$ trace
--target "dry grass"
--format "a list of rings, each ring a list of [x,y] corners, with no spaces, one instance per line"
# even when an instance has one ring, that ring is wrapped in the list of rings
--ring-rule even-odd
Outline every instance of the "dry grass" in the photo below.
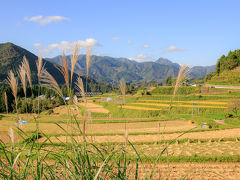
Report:
[[[18,70],[18,74],[20,78],[22,85],[25,97],[26,97],[26,92],[27,94],[26,89],[26,70],[23,65],[20,65],[19,69]]]
[[[61,61],[62,66],[58,67],[57,65],[57,67],[62,74],[64,78],[68,91],[70,86],[69,77],[69,68],[67,59],[64,53],[63,52],[62,59],[62,63]]]
[[[8,75],[7,81],[11,89],[13,95],[15,99],[16,109],[17,112],[17,101],[18,103],[17,94],[17,89],[18,83],[16,79],[12,70],[11,70]]]
[[[40,78],[41,85],[42,85],[46,87],[53,90],[62,97],[63,97],[63,96],[62,92],[57,82],[51,74],[44,68],[42,68],[41,71],[41,76],[40,74],[41,80]]]
[[[36,61],[37,71],[38,78],[38,82],[40,85],[41,77],[41,73],[43,66],[42,56],[40,56],[42,55],[38,56],[38,60]]]
[[[79,49],[80,51],[80,46],[75,42],[74,44],[74,48],[73,53],[71,57],[71,83],[72,85],[72,80],[74,72],[75,67],[78,59]]]
[[[79,77],[77,78],[77,82],[75,82],[75,85],[77,86],[75,86],[77,90],[79,93],[80,94],[81,94],[83,98],[85,103],[86,103],[86,98],[84,88],[82,79]]]
[[[24,55],[22,64],[25,69],[28,81],[31,88],[32,88],[31,72],[30,68],[29,63],[26,57]]]

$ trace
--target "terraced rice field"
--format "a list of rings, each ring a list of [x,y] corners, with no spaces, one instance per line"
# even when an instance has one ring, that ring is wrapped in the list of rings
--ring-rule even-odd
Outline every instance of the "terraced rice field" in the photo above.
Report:
[[[153,158],[152,162],[155,162],[157,155],[167,147],[167,151],[163,153],[162,158],[169,158],[179,157],[181,159],[176,162],[170,162],[170,164],[162,163],[157,164],[153,179],[166,178],[180,178],[186,175],[190,179],[236,179],[240,174],[240,165],[236,163],[215,163],[211,162],[203,163],[198,163],[182,162],[181,157],[185,158],[194,157],[199,160],[205,157],[220,157],[225,156],[227,157],[240,156],[240,126],[238,126],[238,121],[230,121],[232,124],[225,120],[225,112],[228,102],[221,100],[191,101],[187,100],[175,101],[147,99],[147,95],[144,98],[132,99],[125,105],[115,103],[113,107],[104,106],[105,102],[96,104],[92,102],[88,105],[91,111],[104,114],[113,113],[113,118],[100,118],[92,117],[88,119],[86,130],[86,141],[102,148],[109,149],[113,147],[117,147],[121,148],[126,142],[126,137],[134,146],[143,159]],[[66,122],[72,118],[67,115],[68,111],[62,111],[67,107],[60,107],[55,109],[55,114],[47,116],[43,115],[38,118],[39,124],[39,131],[49,136],[49,140],[43,136],[35,142],[46,142],[46,148],[61,148],[61,143],[70,142],[74,138],[77,143],[83,143],[83,138],[76,124]],[[6,142],[10,141],[7,132],[10,127],[16,128],[13,114],[3,118],[0,122],[0,139]],[[150,111],[154,114],[156,112],[161,112],[153,117],[134,118],[130,118],[122,114],[125,113],[138,113],[142,110]],[[22,115],[23,119],[30,121],[25,125],[23,130],[29,133],[35,130],[36,126],[31,115]],[[153,163],[149,163],[146,161],[140,165],[140,173],[142,177],[147,173],[149,173],[153,167]],[[193,116],[186,111],[181,110],[187,109],[193,110],[192,108],[208,109],[207,114]],[[126,150],[129,156],[135,158],[136,154],[131,145],[127,143]],[[201,125],[206,122],[211,124],[214,128],[206,129],[202,128]],[[175,112],[167,114],[171,102],[171,107],[181,109]],[[83,129],[82,120],[82,116],[76,116],[80,123],[80,129]],[[66,132],[53,123],[57,123],[73,136],[67,135]],[[192,125],[189,120],[194,121]],[[72,111],[78,114],[78,111]],[[164,110],[165,114],[161,115]],[[222,124],[216,123],[221,121]],[[220,121],[216,119],[220,117]],[[18,141],[17,136],[15,141]]]
[[[173,140],[177,139],[179,140],[188,138],[189,139],[209,139],[220,138],[220,139],[227,138],[233,138],[240,137],[240,128],[236,128],[234,129],[227,129],[223,130],[213,131],[195,132],[181,133],[159,134],[151,134],[133,135],[129,135],[128,138],[130,142],[135,143],[157,142],[163,140]],[[103,134],[104,135],[98,136],[93,136],[94,142],[97,143],[111,143],[115,142],[122,143],[126,141],[124,135],[109,135],[107,136]],[[68,140],[65,136],[58,136],[57,138],[53,137],[49,139],[53,142],[60,143],[60,141],[66,141],[66,140],[70,141],[70,137]],[[75,136],[76,140],[81,142],[82,138],[79,136]],[[89,137],[90,141],[91,137]]]
[[[206,106],[200,105],[195,105],[197,104],[191,105],[182,105],[170,104],[172,105],[168,104],[154,103],[132,103],[130,104],[139,105],[147,105],[152,106],[167,107],[171,107],[169,106],[176,107],[188,107],[192,108],[193,107],[205,108],[209,108],[224,109],[228,107],[218,106],[210,106],[204,105]]]
[[[204,180],[235,180],[239,179],[240,175],[240,164],[238,163],[168,163],[170,164],[164,163],[160,163],[162,164],[157,164],[153,179],[182,179],[187,178],[185,179]],[[153,164],[144,164],[146,165],[140,167],[140,173],[143,178],[145,174],[150,174],[151,171],[153,167]]]
[[[160,100],[139,100],[139,102],[160,102],[171,103],[169,102],[176,103],[188,103],[193,104],[191,103],[200,104],[208,104],[221,105],[225,105],[229,104],[227,102],[211,101],[176,101]]]

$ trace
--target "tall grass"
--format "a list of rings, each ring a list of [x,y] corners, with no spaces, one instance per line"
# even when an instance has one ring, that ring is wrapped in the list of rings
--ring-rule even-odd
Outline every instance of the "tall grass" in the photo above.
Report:
[[[89,75],[89,71],[91,59],[91,56],[92,46],[89,46],[86,54],[86,69],[87,75],[86,73],[87,77]]]
[[[75,66],[76,64],[78,59],[78,55],[79,53],[80,47],[76,41],[74,44],[74,48],[73,53],[71,57],[71,84],[72,86],[72,82]]]
[[[42,68],[41,71],[41,80],[40,78],[41,85],[53,90],[54,91],[61,97],[63,98],[63,95],[61,90],[57,82],[53,76],[44,68]]]
[[[85,94],[83,83],[82,79],[79,77],[78,76],[76,83],[75,81],[75,86],[77,90],[79,93],[80,94],[81,94],[84,100],[85,107],[87,110],[87,100]],[[87,119],[87,113],[85,109],[83,119],[83,127],[82,131],[83,135],[83,140],[86,141],[85,137],[86,133]]]
[[[37,71],[38,83],[38,115],[39,117],[40,107],[40,91],[41,77],[41,73],[43,66],[44,68],[43,64],[43,60],[41,54],[39,57],[38,55],[38,60],[36,62]]]
[[[17,116],[18,119],[18,103],[17,90],[18,84],[17,79],[16,79],[12,70],[11,69],[8,75],[7,80],[7,81],[11,89],[12,93],[14,97],[15,103],[15,105]]]
[[[188,64],[183,64],[180,69],[178,74],[174,90],[174,93],[173,94],[175,95],[179,87],[181,86],[184,79],[188,77],[187,76],[189,73],[189,69],[187,65]]]
[[[31,72],[30,68],[29,63],[26,57],[24,55],[22,65],[24,68],[26,72],[27,77],[30,87],[32,88]]]
[[[91,56],[92,46],[89,46],[87,51],[86,54],[86,93],[87,91],[88,86],[87,88],[88,81],[87,83],[88,80],[89,72],[89,71],[91,59]]]
[[[69,88],[70,88],[69,75],[69,67],[67,59],[64,53],[62,55],[62,59],[61,66],[57,68],[59,69],[59,70],[62,74],[64,78],[66,86],[67,86],[67,89],[70,97],[70,93]]]
[[[23,65],[20,65],[19,69],[18,70],[18,74],[20,78],[22,85],[25,97],[26,97],[26,92],[27,94],[26,87],[26,71]]]
[[[21,65],[20,66],[18,70],[18,74],[20,78],[22,85],[25,97],[25,101],[27,102],[27,98],[26,99],[27,95],[27,87],[26,82],[27,84],[26,77],[26,70],[23,64]],[[27,112],[27,103],[26,102],[25,106]]]

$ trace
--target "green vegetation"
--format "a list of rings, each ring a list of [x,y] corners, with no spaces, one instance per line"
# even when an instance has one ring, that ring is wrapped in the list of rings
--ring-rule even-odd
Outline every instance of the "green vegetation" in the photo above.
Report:
[[[195,93],[200,93],[200,88],[196,87],[188,86],[183,86],[178,89],[178,94],[183,95],[187,95]],[[174,87],[172,86],[161,86],[163,87],[158,87],[154,89],[151,93],[152,94],[165,94],[172,95],[174,90]]]
[[[230,51],[227,56],[223,55],[220,58],[217,62],[216,67],[216,71],[213,73],[208,74],[205,76],[205,80],[210,83],[217,84],[221,84],[230,85],[228,84],[235,85],[239,85],[240,81],[240,73],[238,67],[240,64],[240,50],[236,50],[234,51]]]

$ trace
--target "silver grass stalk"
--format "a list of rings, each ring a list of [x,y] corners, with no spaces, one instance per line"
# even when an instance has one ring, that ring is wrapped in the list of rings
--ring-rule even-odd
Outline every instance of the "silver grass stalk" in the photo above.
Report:
[[[74,95],[73,98],[73,103],[78,109],[78,100],[76,95]]]
[[[69,83],[70,85],[69,80],[69,67],[67,59],[64,53],[63,52],[61,65],[59,68],[57,65],[57,67],[63,76],[68,90],[69,90]]]
[[[51,74],[44,68],[42,68],[41,71],[40,79],[41,85],[53,90],[54,91],[58,94],[63,98],[63,95],[61,90],[57,82]]]
[[[78,59],[78,55],[79,53],[80,47],[76,41],[74,44],[74,48],[73,53],[71,57],[71,83],[72,85],[72,80],[75,67],[76,64]]]
[[[13,146],[14,142],[14,132],[12,128],[9,128],[8,133],[8,134],[10,138],[11,143]]]
[[[39,117],[40,107],[40,96],[39,98],[40,94],[40,86],[41,76],[41,72],[43,67],[42,56],[40,56],[42,55],[38,56],[38,60],[36,62],[37,71],[38,81],[38,115]]]
[[[41,71],[43,67],[43,65],[42,56],[40,56],[42,55],[38,56],[38,60],[36,61],[37,71],[38,78],[38,82],[40,85],[41,77]]]
[[[85,103],[86,103],[86,98],[84,88],[82,79],[79,77],[78,76],[76,83],[75,81],[75,86],[77,90],[79,93],[80,95],[81,93],[83,98]]]
[[[32,89],[32,87],[31,72],[30,68],[29,63],[26,57],[24,55],[22,65],[24,66],[26,73],[29,84]]]
[[[18,70],[18,74],[20,78],[22,85],[25,96],[26,98],[26,92],[27,94],[26,89],[26,71],[23,65],[21,65]]]
[[[86,65],[87,77],[89,73],[90,64],[91,60],[91,54],[92,46],[89,46],[86,54]]]
[[[16,108],[16,112],[18,112],[17,109],[17,102],[18,104],[17,95],[17,89],[18,83],[16,79],[12,70],[11,70],[8,75],[7,80],[8,83],[11,89],[13,95],[15,99]]]
[[[174,94],[175,95],[178,89],[182,84],[182,80],[183,82],[184,78],[187,78],[188,73],[189,75],[190,70],[187,64],[183,64],[180,69],[178,75],[175,86],[174,91],[173,95]]]

